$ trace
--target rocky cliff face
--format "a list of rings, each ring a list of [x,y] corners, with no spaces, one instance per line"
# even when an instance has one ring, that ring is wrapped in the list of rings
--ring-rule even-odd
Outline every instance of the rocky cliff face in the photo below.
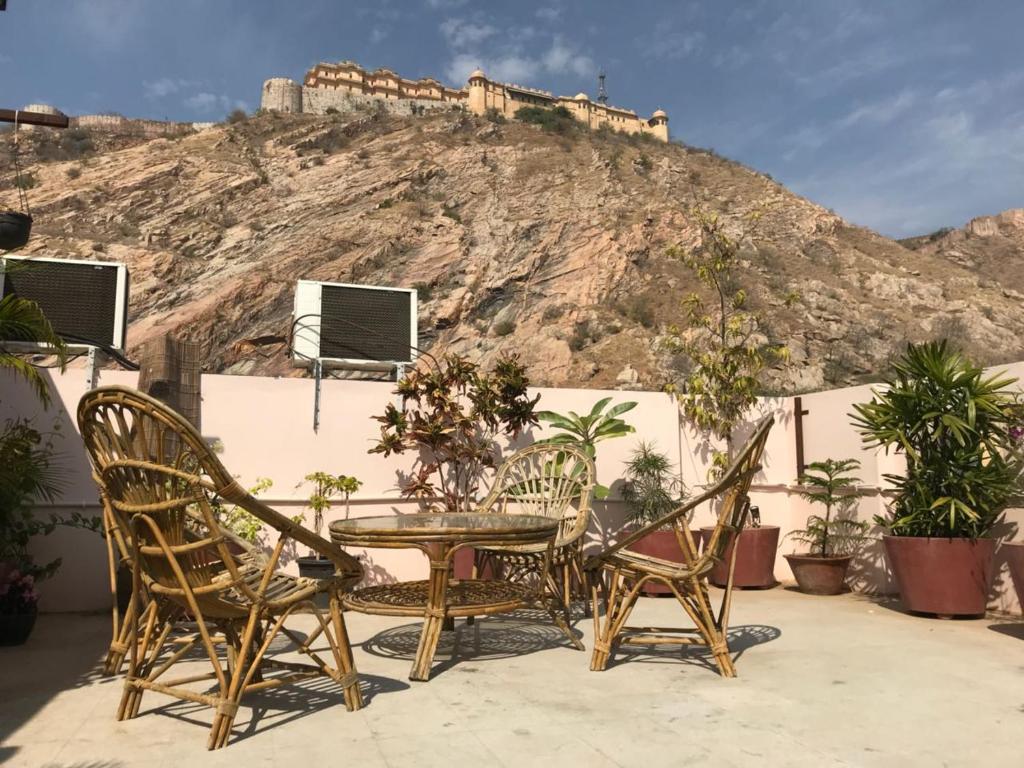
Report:
[[[538,385],[660,388],[688,365],[662,349],[665,327],[681,320],[680,298],[697,284],[688,270],[664,254],[669,245],[693,246],[699,237],[690,213],[695,197],[733,223],[759,207],[767,211],[755,233],[744,241],[741,283],[765,317],[770,338],[790,345],[792,362],[766,376],[767,388],[792,392],[875,378],[906,341],[950,334],[985,364],[1024,358],[1021,214],[1013,213],[911,248],[855,226],[755,172],[705,151],[583,131],[552,135],[518,122],[498,125],[460,113],[407,117],[369,113],[343,116],[265,115],[174,139],[92,139],[85,151],[38,151],[43,131],[27,137],[21,150],[37,185],[29,192],[38,224],[25,253],[126,261],[132,273],[129,346],[165,330],[203,341],[210,372],[299,374],[290,367],[287,346],[294,281],[310,279],[420,288],[421,347],[465,353],[486,363],[503,352],[518,352]],[[0,206],[15,204],[10,164],[0,166]],[[996,249],[977,247],[998,237]]]

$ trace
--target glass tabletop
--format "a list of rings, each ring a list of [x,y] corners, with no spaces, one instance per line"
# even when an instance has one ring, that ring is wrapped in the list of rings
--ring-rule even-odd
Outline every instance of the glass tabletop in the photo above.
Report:
[[[514,515],[487,513],[476,514],[427,513],[423,514],[377,516],[354,518],[332,522],[329,527],[332,532],[354,534],[373,532],[403,534],[457,532],[512,532],[551,531],[559,526],[559,520],[535,515]]]

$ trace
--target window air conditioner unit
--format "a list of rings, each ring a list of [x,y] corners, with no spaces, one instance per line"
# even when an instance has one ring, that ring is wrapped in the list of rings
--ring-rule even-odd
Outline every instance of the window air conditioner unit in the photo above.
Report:
[[[0,256],[0,296],[13,295],[36,302],[56,332],[71,348],[110,347],[121,352],[125,349],[129,284],[129,274],[125,265],[120,263],[49,258]],[[9,350],[40,351],[43,345],[0,339]]]
[[[297,366],[310,366],[318,359],[323,367],[389,371],[397,366],[409,365],[415,360],[418,341],[417,308],[417,290],[299,280],[295,292],[292,337],[293,362]]]

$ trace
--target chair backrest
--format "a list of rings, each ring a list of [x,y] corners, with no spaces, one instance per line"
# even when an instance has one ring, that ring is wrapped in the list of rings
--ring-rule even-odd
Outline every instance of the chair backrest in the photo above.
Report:
[[[565,538],[588,523],[592,490],[595,484],[596,472],[593,460],[582,450],[572,445],[534,444],[511,455],[499,466],[491,492],[481,506],[492,511],[510,514],[530,514],[561,520],[559,538]]]
[[[149,587],[188,607],[199,598],[206,616],[235,615],[238,601],[225,593],[251,593],[244,585],[237,558],[216,519],[208,494],[235,483],[195,429],[169,407],[142,393],[124,387],[103,387],[87,393],[79,403],[78,418],[81,433],[106,505],[117,532],[117,543],[123,557],[137,558]]]
[[[713,532],[695,566],[698,571],[723,559],[730,543],[745,525],[749,509],[749,489],[754,476],[761,468],[761,461],[769,432],[774,422],[774,417],[769,415],[762,420],[715,487],[720,490],[715,494],[722,499],[717,521]]]

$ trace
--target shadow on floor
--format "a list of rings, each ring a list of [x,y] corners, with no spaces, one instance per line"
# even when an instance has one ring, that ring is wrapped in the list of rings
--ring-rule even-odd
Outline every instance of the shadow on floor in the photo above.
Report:
[[[701,645],[652,645],[643,645],[618,646],[608,664],[609,669],[620,664],[631,662],[658,663],[682,663],[701,667],[718,674],[718,669],[712,655],[706,647]],[[782,633],[779,628],[765,625],[741,625],[730,628],[727,633],[729,646],[734,662],[739,660],[748,649],[771,642],[779,638]]]
[[[1014,621],[1007,621],[994,623],[989,625],[988,629],[1001,634],[1024,641],[1024,622]]]
[[[317,678],[265,692],[250,693],[242,698],[238,716],[233,726],[229,744],[235,743],[251,736],[264,733],[325,709],[336,708],[342,715],[346,714],[343,693],[334,681],[326,678]],[[152,715],[167,716],[196,726],[195,740],[204,741],[212,721],[212,709],[204,704],[170,699],[147,691],[143,698],[143,708],[136,720]],[[360,673],[359,678],[365,706],[370,704],[378,695],[409,689],[409,683]],[[160,705],[149,709],[144,708],[154,701],[161,701]],[[132,721],[125,721],[130,728]]]
[[[457,619],[455,631],[442,632],[431,671],[432,677],[464,661],[482,661],[521,656],[552,649],[570,647],[566,637],[552,622],[548,614],[540,610],[523,609],[496,617],[478,617],[471,626],[462,619]],[[368,653],[379,657],[406,660],[412,663],[416,655],[423,625],[419,621],[383,630],[362,643],[361,648]],[[572,630],[575,636],[583,637],[579,630]]]

